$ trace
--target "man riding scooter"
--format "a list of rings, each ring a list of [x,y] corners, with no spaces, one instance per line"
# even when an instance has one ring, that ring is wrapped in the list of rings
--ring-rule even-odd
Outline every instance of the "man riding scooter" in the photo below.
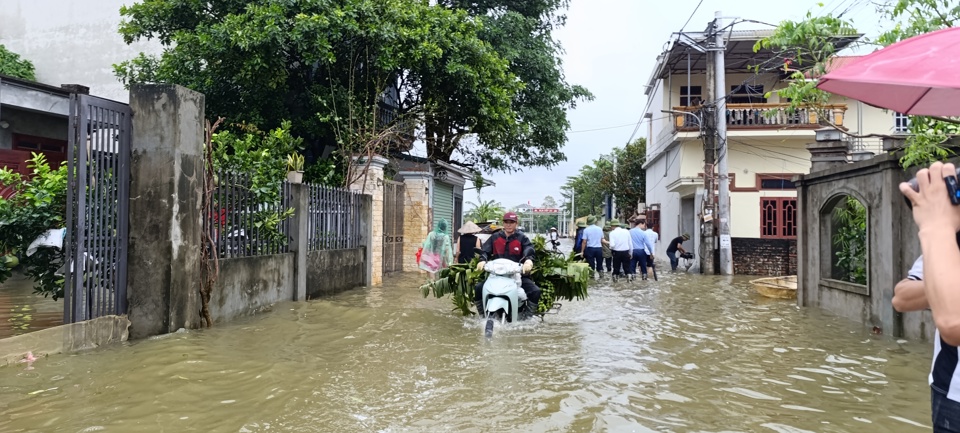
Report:
[[[536,313],[541,293],[540,288],[527,276],[532,269],[535,251],[531,242],[527,236],[517,230],[518,218],[515,212],[506,212],[503,217],[503,229],[491,235],[489,239],[483,243],[477,270],[482,271],[487,260],[505,258],[522,264],[521,287],[527,295],[527,310],[531,313]],[[475,303],[478,312],[483,315],[482,299],[483,285],[481,281],[475,288]]]

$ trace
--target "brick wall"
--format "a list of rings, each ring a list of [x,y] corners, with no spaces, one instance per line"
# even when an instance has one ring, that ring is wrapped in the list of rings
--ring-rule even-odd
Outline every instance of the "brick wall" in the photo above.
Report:
[[[734,274],[741,275],[776,276],[797,274],[797,240],[791,239],[732,238],[732,249]]]
[[[408,272],[415,272],[419,271],[415,256],[417,250],[426,238],[430,230],[429,223],[430,208],[429,203],[429,179],[422,177],[416,178],[410,177],[404,179],[405,188],[404,209],[404,250],[403,271]]]

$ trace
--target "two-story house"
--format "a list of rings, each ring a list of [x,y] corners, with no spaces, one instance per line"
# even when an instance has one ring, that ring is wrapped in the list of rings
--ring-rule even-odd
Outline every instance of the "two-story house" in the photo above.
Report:
[[[796,273],[796,188],[791,179],[796,175],[810,172],[810,156],[805,146],[814,141],[816,130],[832,123],[854,134],[877,133],[888,134],[900,131],[906,126],[902,116],[837,96],[832,97],[825,113],[802,109],[788,114],[785,103],[773,91],[786,87],[788,76],[782,69],[785,59],[767,48],[754,53],[753,46],[757,41],[773,33],[771,29],[727,32],[725,39],[725,89],[717,89],[717,96],[725,97],[727,133],[717,149],[727,157],[730,198],[729,222],[735,274],[775,275]],[[704,205],[705,152],[698,115],[701,104],[708,100],[706,79],[708,51],[702,52],[690,47],[707,39],[705,33],[674,33],[660,56],[644,91],[648,98],[644,114],[647,120],[646,209],[647,219],[653,221],[660,233],[659,256],[663,258],[666,241],[687,232],[692,237],[685,246],[702,256],[704,252],[699,250],[702,225],[713,217]],[[862,153],[881,152],[880,139],[851,139],[851,146]],[[838,38],[835,44],[841,49],[855,41],[856,37]],[[830,62],[828,68],[856,59],[842,57]]]

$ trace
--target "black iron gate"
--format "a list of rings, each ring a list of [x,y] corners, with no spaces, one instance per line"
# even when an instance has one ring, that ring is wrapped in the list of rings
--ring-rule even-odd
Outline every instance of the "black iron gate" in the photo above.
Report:
[[[127,310],[126,286],[131,135],[131,113],[128,105],[91,96],[71,94],[69,135],[67,161],[68,165],[67,217],[66,225],[65,258],[64,323],[73,323],[108,315],[125,314]]]
[[[404,200],[405,188],[402,182],[384,180],[384,206],[383,219],[384,223],[383,250],[383,270],[384,274],[403,270],[404,240],[403,233],[404,211]]]

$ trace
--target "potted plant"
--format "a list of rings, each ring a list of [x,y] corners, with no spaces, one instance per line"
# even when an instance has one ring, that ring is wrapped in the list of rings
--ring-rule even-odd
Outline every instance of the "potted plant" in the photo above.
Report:
[[[287,180],[291,183],[298,184],[302,183],[304,161],[304,157],[298,153],[294,152],[288,156],[287,161],[288,172],[287,175]]]

